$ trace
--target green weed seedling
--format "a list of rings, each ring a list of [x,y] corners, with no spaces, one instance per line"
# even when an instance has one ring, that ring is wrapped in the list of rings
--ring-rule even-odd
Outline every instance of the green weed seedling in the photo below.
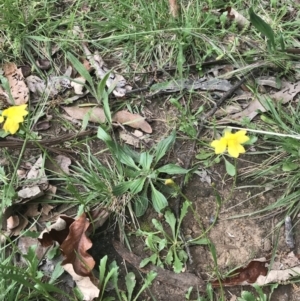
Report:
[[[247,291],[242,291],[241,295],[242,296],[237,298],[238,301],[270,301],[271,299],[272,294],[274,290],[274,289],[278,287],[278,284],[275,284],[271,285],[271,291],[268,297],[266,296],[268,295],[264,294],[261,287],[255,284],[252,286],[255,288],[256,292],[258,295],[258,297],[255,297],[251,292]]]
[[[179,125],[179,130],[188,135],[189,137],[194,138],[197,136],[197,132],[196,128],[199,120],[198,115],[203,112],[203,106],[200,106],[197,111],[197,112],[193,113],[190,111],[189,106],[189,101],[186,106],[182,106],[179,102],[179,99],[183,97],[181,95],[180,98],[171,98],[170,100],[171,104],[175,106],[178,110],[180,112]]]
[[[175,216],[171,211],[167,210],[164,215],[165,219],[171,230],[171,236],[166,232],[161,222],[155,219],[152,219],[152,223],[157,231],[153,232],[143,231],[140,229],[137,230],[136,235],[140,236],[145,237],[145,242],[146,246],[152,253],[152,255],[142,260],[140,267],[145,267],[149,262],[163,268],[165,264],[173,267],[174,272],[179,273],[182,271],[183,267],[186,262],[188,258],[187,254],[184,249],[184,243],[179,237],[180,226],[184,217],[186,216],[190,204],[187,200],[183,204],[178,222],[176,220]],[[162,253],[165,250],[167,250],[167,254]]]
[[[126,291],[120,290],[118,284],[119,268],[114,260],[109,266],[109,270],[106,274],[107,264],[107,256],[105,256],[100,260],[99,271],[100,271],[99,278],[99,282],[101,287],[99,301],[111,301],[116,299],[113,297],[104,297],[104,293],[111,283],[114,288],[118,297],[119,301],[136,301],[141,294],[144,290],[150,287],[157,274],[153,272],[148,273],[146,277],[142,286],[135,296],[133,296],[133,292],[136,285],[136,279],[134,273],[131,272],[126,275],[125,278]]]
[[[124,174],[124,180],[118,184],[113,188],[114,195],[119,196],[129,191],[132,195],[134,202],[135,214],[138,216],[142,216],[145,212],[148,206],[149,201],[148,196],[149,187],[151,192],[151,198],[153,207],[157,212],[161,212],[168,204],[166,197],[156,188],[156,186],[163,183],[165,179],[159,178],[159,174],[167,174],[172,175],[181,174],[185,174],[189,171],[172,163],[156,168],[160,160],[172,146],[175,141],[176,136],[174,131],[166,138],[160,141],[152,150],[140,153],[135,152],[126,146],[122,146],[113,141],[111,137],[103,128],[99,127],[98,132],[98,138],[104,141],[112,154],[116,168],[120,174]]]

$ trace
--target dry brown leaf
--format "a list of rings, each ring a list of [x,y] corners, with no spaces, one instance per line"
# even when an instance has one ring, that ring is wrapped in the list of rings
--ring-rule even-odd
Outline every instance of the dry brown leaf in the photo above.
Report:
[[[16,215],[12,215],[14,216],[10,216],[7,220],[7,228],[8,230],[12,230],[17,227],[20,223],[19,217]]]
[[[65,240],[69,233],[69,227],[74,221],[74,219],[66,216],[60,216],[56,221],[56,222],[49,227],[43,231],[41,233],[38,239],[41,244],[43,247],[47,247],[53,245],[53,242],[56,241],[60,244],[62,244],[64,240]]]
[[[119,111],[112,117],[112,121],[117,122],[123,125],[127,125],[133,128],[140,129],[147,133],[152,133],[152,129],[148,122],[144,120],[146,119],[145,118],[137,114],[133,114],[129,112],[125,111]]]
[[[27,178],[30,182],[31,183],[29,184],[42,185],[46,187],[48,186],[48,179],[47,179],[43,165],[44,160],[42,155],[40,155],[40,156],[31,168],[27,174]]]
[[[230,276],[220,282],[224,286],[249,285],[257,284],[261,286],[266,285],[272,283],[281,283],[285,282],[289,280],[293,277],[298,276],[300,272],[300,263],[299,256],[300,255],[296,256],[293,251],[288,254],[284,254],[276,255],[273,262],[271,266],[269,262],[266,258],[261,258],[253,260],[245,267],[240,268],[234,271],[234,275]],[[212,287],[219,287],[220,285],[218,280],[212,282]]]
[[[95,297],[96,299],[99,295],[100,291],[96,285],[91,281],[90,277],[86,277],[76,274],[72,265],[73,264],[67,264],[63,266],[64,270],[70,274],[75,282],[78,288],[81,292],[83,296],[83,300],[90,301],[94,300]]]
[[[37,257],[39,260],[42,259],[46,252],[48,248],[43,247],[37,243],[37,242],[36,238],[22,236],[18,238],[18,251],[22,254],[27,254],[30,247],[36,245],[37,245],[37,248],[35,249],[35,253]],[[20,257],[23,258],[23,256]]]
[[[89,121],[97,123],[104,123],[106,120],[104,112],[102,108],[95,107],[91,108],[74,106],[70,106],[72,107],[62,107],[72,118],[76,119],[83,120],[86,115],[89,114]]]
[[[126,131],[123,130],[119,132],[119,136],[126,144],[134,146],[135,148],[139,148],[140,146],[140,139],[138,137],[134,137],[134,135],[131,135],[126,132]]]
[[[27,209],[25,213],[24,214],[25,217],[35,217],[41,215],[45,215],[45,216],[49,215],[49,214],[54,207],[46,203],[45,204],[33,203],[27,203]],[[39,221],[41,221],[40,219]]]
[[[284,104],[292,100],[300,91],[300,81],[299,81],[295,83],[284,82],[283,84],[283,88],[279,91],[274,94],[270,95],[271,98],[277,101],[282,101],[283,105]]]
[[[33,130],[36,131],[46,130],[50,128],[50,121],[52,120],[53,116],[51,115],[46,115],[46,118],[44,118],[36,122],[33,127]]]
[[[80,95],[84,94],[83,90],[85,82],[86,82],[86,79],[84,77],[80,76],[81,77],[78,77],[71,81],[71,87],[75,88],[74,89],[74,91],[76,95]]]
[[[90,239],[86,236],[86,232],[90,224],[86,217],[86,213],[84,213],[72,223],[69,228],[69,233],[67,237],[61,245],[62,252],[66,257],[62,263],[62,266],[70,262],[73,266],[74,270],[78,275],[83,276],[90,276],[91,272],[95,265],[95,262],[93,258],[87,251],[92,247],[92,243]]]
[[[120,130],[119,132],[119,136],[124,142],[137,148],[140,148],[142,143],[141,144],[141,140],[147,143],[151,140],[151,139],[147,137],[149,135],[144,135],[144,133],[138,130],[136,130],[132,133],[130,134],[123,130]]]
[[[11,105],[20,105],[25,104],[28,102],[29,98],[29,90],[25,83],[21,68],[18,69],[16,65],[13,63],[7,63],[3,65],[4,74],[9,82],[10,90],[11,94],[14,100],[14,104],[8,97],[7,100]]]
[[[95,231],[96,229],[100,227],[105,223],[109,216],[110,215],[108,211],[102,208],[96,208],[88,213],[88,217],[89,217],[91,221],[91,225],[87,232],[91,231]]]
[[[227,9],[228,13],[228,17],[235,20],[235,21],[240,29],[241,29],[249,25],[249,21],[241,14],[237,11],[231,7],[230,7],[228,8]]]
[[[23,231],[26,227],[28,225],[28,221],[26,217],[20,215],[19,217],[18,215],[19,221],[19,222],[18,226],[11,230],[8,231],[10,231],[9,235],[12,236],[18,236],[22,233],[20,232]]]
[[[69,78],[72,72],[72,67],[69,66],[65,72],[63,76],[52,76],[52,75],[47,78],[47,85],[45,81],[41,79],[37,76],[33,75],[28,76],[25,80],[27,84],[30,91],[38,96],[39,96],[45,93],[46,97],[54,97],[60,93],[65,91],[66,89],[70,88],[70,82]]]
[[[46,170],[50,170],[52,173],[57,174],[63,175],[65,172],[65,174],[69,174],[69,167],[71,164],[71,159],[68,157],[64,155],[57,155],[52,161],[48,160],[46,161],[45,166],[48,169]]]
[[[40,196],[44,195],[44,193],[38,185],[34,185],[34,186],[27,187],[22,189],[18,191],[18,197],[22,199],[32,200],[33,199],[40,197]]]
[[[274,94],[270,95],[269,97],[276,101],[280,102],[284,104],[292,100],[300,91],[300,81],[293,84],[287,82],[283,82],[283,86],[282,90],[279,91]],[[252,101],[248,107],[244,110],[231,116],[230,115],[230,119],[237,120],[239,120],[245,117],[249,118],[251,121],[259,112],[266,112],[268,109],[268,107],[263,105],[262,102],[266,101],[265,97],[261,95],[261,100],[256,99]]]

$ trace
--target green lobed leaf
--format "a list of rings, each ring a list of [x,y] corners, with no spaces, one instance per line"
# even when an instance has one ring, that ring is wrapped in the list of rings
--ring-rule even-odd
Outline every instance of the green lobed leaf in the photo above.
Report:
[[[226,171],[229,175],[233,177],[233,175],[234,177],[236,173],[236,169],[235,166],[228,161],[224,158],[225,162]]]
[[[172,252],[174,253],[174,256],[173,269],[175,273],[180,273],[182,271],[183,265],[183,264],[177,255],[176,251]]]
[[[153,264],[155,264],[157,260],[158,257],[157,254],[152,254],[150,257],[143,259],[140,263],[139,267],[142,268],[146,266],[147,264],[151,262]]]
[[[165,262],[167,265],[171,265],[173,261],[173,252],[171,248],[168,250],[168,252],[165,258]]]
[[[238,301],[256,301],[255,297],[254,296],[251,292],[247,291],[243,291],[241,294],[241,298],[238,298]]]
[[[292,162],[286,161],[288,162],[284,162],[282,165],[282,171],[287,172],[293,171],[299,168],[299,164]]]
[[[146,178],[144,176],[143,178],[139,178],[132,181],[130,188],[130,191],[134,194],[138,194],[143,189]]]
[[[186,200],[183,204],[180,212],[179,223],[179,227],[183,219],[186,215],[188,211],[188,209],[191,204],[190,202]]]
[[[175,164],[170,163],[170,164],[165,165],[157,169],[157,171],[161,173],[165,173],[170,175],[177,174],[186,174],[189,170],[186,169]]]
[[[128,300],[131,300],[133,291],[135,286],[136,286],[136,281],[134,273],[130,272],[125,276],[125,280],[128,296]]]
[[[164,230],[162,225],[158,220],[154,219],[152,219],[152,222],[154,226],[158,231],[163,232],[164,232]]]
[[[173,238],[175,238],[176,234],[176,219],[173,213],[168,210],[167,212],[166,210],[165,216],[164,214],[166,222],[168,223],[172,231]]]
[[[146,211],[148,207],[149,200],[148,200],[147,196],[143,195],[137,195],[134,199],[134,210],[137,217],[139,217],[143,215]]]
[[[168,204],[167,200],[163,194],[157,190],[151,182],[151,195],[153,208],[154,208],[156,212],[160,213],[162,209],[163,209],[168,206]]]

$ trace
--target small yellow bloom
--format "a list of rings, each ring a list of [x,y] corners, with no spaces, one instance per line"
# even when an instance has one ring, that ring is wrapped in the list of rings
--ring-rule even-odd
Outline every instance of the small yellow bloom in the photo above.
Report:
[[[211,144],[211,146],[215,148],[215,153],[218,154],[224,153],[228,148],[228,151],[229,155],[235,158],[238,158],[239,154],[244,153],[245,153],[245,149],[244,148],[241,144],[242,144],[246,142],[250,139],[246,134],[246,130],[241,130],[233,134],[229,131],[225,132],[224,137],[223,137],[218,140],[214,140]]]
[[[23,122],[26,115],[28,115],[28,111],[26,111],[27,105],[28,104],[23,104],[25,105],[13,106],[7,109],[2,112],[2,116],[0,116],[0,123],[4,122],[4,117],[6,117],[6,120],[3,126],[3,129],[11,134],[15,134],[18,130],[19,128],[19,124]]]
[[[166,179],[165,181],[165,185],[172,186],[176,185],[175,184],[173,180],[171,179]]]

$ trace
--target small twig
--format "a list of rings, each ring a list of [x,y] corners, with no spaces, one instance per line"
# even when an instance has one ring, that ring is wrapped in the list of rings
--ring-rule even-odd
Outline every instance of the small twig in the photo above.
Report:
[[[57,138],[48,139],[36,140],[28,140],[27,139],[25,148],[39,148],[39,146],[47,147],[50,148],[54,145],[60,144],[73,139],[87,136],[93,133],[92,129],[87,131],[85,131],[74,134],[69,134],[63,135]],[[0,141],[0,148],[6,147],[11,148],[21,148],[25,142],[25,140],[19,139],[12,137],[8,137],[4,140]]]

